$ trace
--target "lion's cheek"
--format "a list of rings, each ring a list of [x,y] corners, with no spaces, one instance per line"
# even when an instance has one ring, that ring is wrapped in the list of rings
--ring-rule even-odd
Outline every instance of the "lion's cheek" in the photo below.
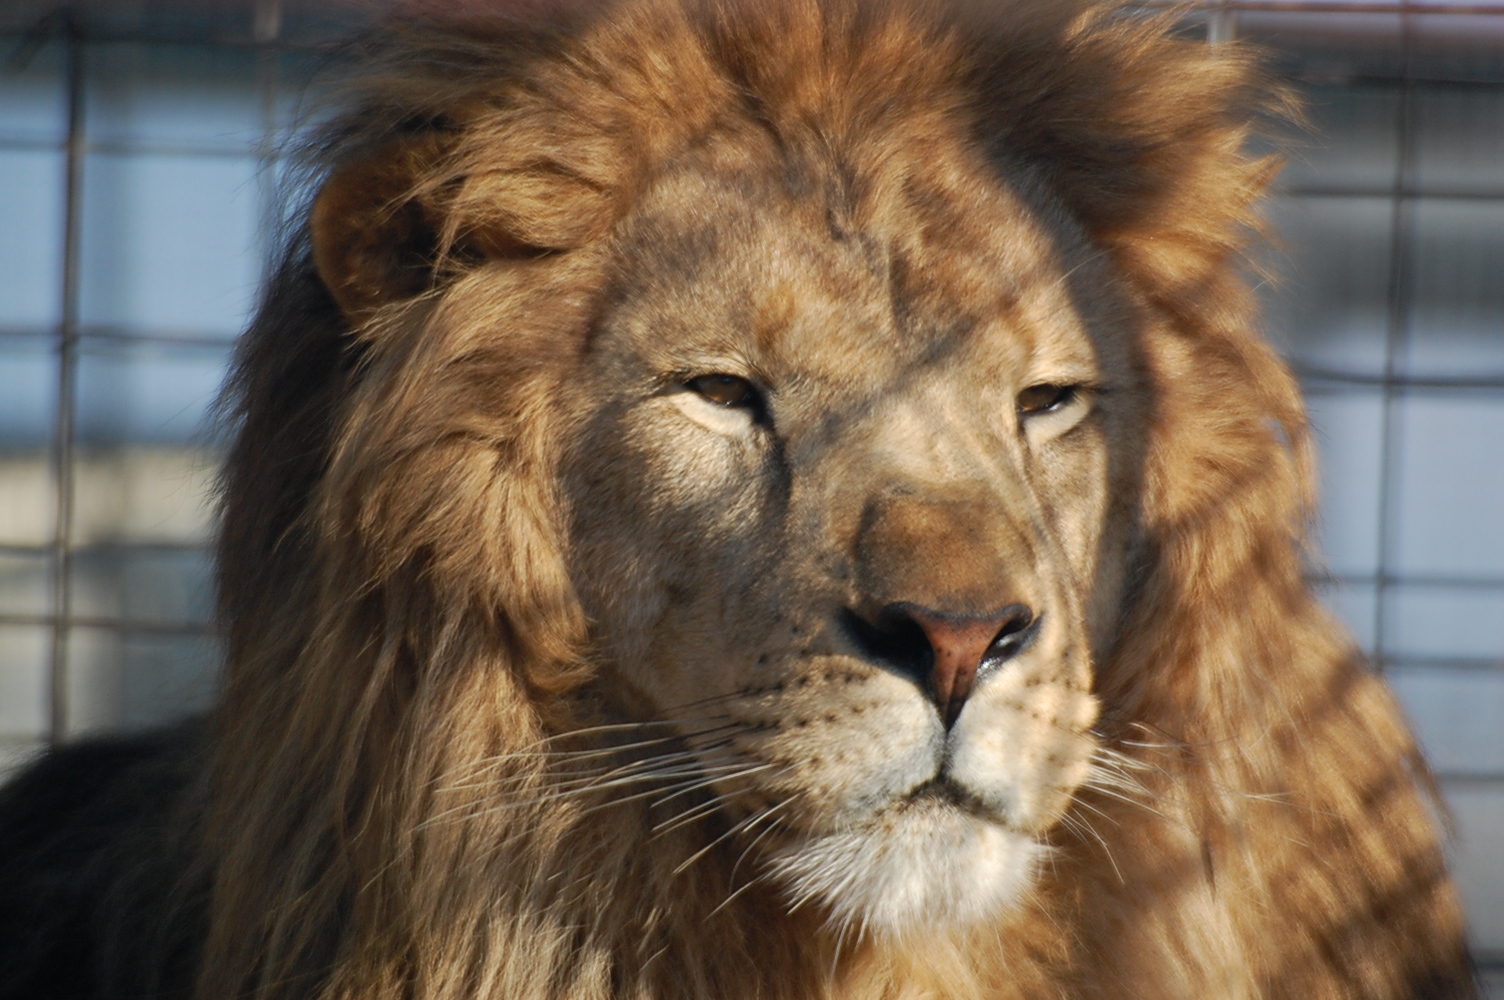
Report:
[[[1011,828],[1042,834],[1060,818],[1077,788],[1088,778],[1095,743],[1089,731],[1098,714],[1098,701],[1090,693],[1057,683],[1038,683],[1021,674],[997,678],[968,703],[953,729],[948,773],[952,780],[1005,819]]]

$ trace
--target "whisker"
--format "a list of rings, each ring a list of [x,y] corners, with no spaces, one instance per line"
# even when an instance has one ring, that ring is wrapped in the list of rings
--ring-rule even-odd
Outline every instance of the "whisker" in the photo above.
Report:
[[[655,838],[666,835],[698,821],[720,809],[728,800],[726,796],[716,795],[707,801],[699,803],[680,813],[655,825],[652,829],[652,834]]]
[[[518,799],[483,805],[464,803],[438,813],[425,822],[424,826],[461,817],[480,817],[507,810],[534,807],[571,798],[581,798],[597,792],[651,782],[660,786],[649,790],[646,794],[669,792],[669,799],[703,786],[708,775],[710,783],[730,777],[747,766],[741,762],[714,763],[714,752],[730,744],[731,740],[727,738],[704,745],[698,750],[683,750],[660,754],[612,767],[587,768],[543,779],[533,775],[520,775],[501,779],[493,784],[503,792],[523,786],[539,785],[538,793]],[[439,791],[453,791],[486,786],[487,782],[469,781],[449,785]],[[661,784],[675,779],[697,779],[686,783]]]
[[[658,794],[664,789],[651,789],[631,795],[592,806],[581,811],[579,815],[584,816],[611,807],[642,799],[652,795]],[[745,776],[764,769],[773,765],[763,765],[750,769],[741,774],[734,774],[727,776],[733,779]],[[698,785],[703,786],[707,782],[702,782]]]
[[[670,726],[680,726],[713,721],[728,718],[724,714],[719,716],[679,717],[595,725],[543,737],[531,745],[541,745],[562,740],[605,733]]]
[[[698,784],[710,783],[746,765],[731,764],[706,767],[698,763],[659,768],[638,773],[625,774],[605,780],[595,780],[581,785],[558,790],[571,795],[578,795],[587,792],[605,791],[631,784],[636,784],[652,780],[686,778],[700,778],[710,775],[707,781]],[[654,806],[661,804],[655,801]]]
[[[1164,818],[1164,814],[1156,807],[1144,800],[1099,784],[1088,782],[1086,788],[1111,799],[1142,808],[1157,817]],[[1146,795],[1148,790],[1144,790]]]
[[[626,768],[642,766],[673,759],[691,759],[701,756],[707,751],[721,748],[731,743],[729,738],[702,745],[699,749],[690,749],[655,755],[613,766],[594,770],[580,769],[572,771],[568,780],[586,776],[607,774]],[[512,758],[539,761],[556,761],[571,764],[581,761],[617,756],[625,750],[668,742],[678,742],[678,738],[674,737],[617,747],[599,748],[588,751],[517,755]],[[482,787],[496,783],[473,771],[469,778],[447,784],[441,790],[446,791]],[[500,778],[501,782],[531,783],[540,780],[534,773]],[[484,769],[494,771],[494,765]]]
[[[741,820],[734,824],[720,836],[680,864],[674,871],[676,875],[681,873],[719,844],[731,837],[747,832],[768,818],[786,805],[786,801],[774,805]],[[713,800],[690,812],[693,815],[679,817],[664,833],[677,829],[719,808],[724,802],[724,797],[718,796]],[[745,856],[745,850],[728,877],[734,878],[737,867]]]
[[[776,824],[770,824],[748,844],[732,868],[729,877],[734,878],[737,871],[753,848],[777,828]],[[776,814],[776,813],[792,803],[793,799],[786,799],[763,812],[753,825],[760,823]]]
[[[1084,832],[1096,841],[1100,846],[1104,855],[1108,860],[1121,884],[1126,884],[1126,880],[1113,854],[1110,846],[1106,839],[1088,822],[1083,818],[1072,818],[1073,828],[1080,832]]]
[[[678,780],[657,788],[647,789],[630,797],[597,804],[591,810],[607,807],[618,802],[633,801],[656,794],[663,796],[649,804],[655,808],[672,799],[723,780],[734,780],[766,769],[773,765],[763,764],[729,763],[709,766],[699,763],[692,765],[651,771],[594,783],[586,787],[569,790],[566,797],[579,797],[583,795],[665,778]]]
[[[687,793],[724,779],[725,775],[721,775],[676,791],[653,803],[653,807],[658,807],[671,800]],[[753,767],[735,776],[739,778],[780,766],[772,763],[764,763]]]
[[[676,876],[681,874],[721,843],[745,828],[747,820],[742,820],[733,826],[679,864],[672,872]],[[713,804],[718,808],[722,803],[717,800]],[[684,825],[680,822],[674,829]]]
[[[1125,792],[1147,796],[1151,794],[1149,789],[1138,774],[1124,768],[1118,763],[1095,758],[1092,762],[1086,784],[1096,787],[1113,787]]]
[[[707,914],[707,919],[714,916],[729,906],[740,896],[764,879],[764,874],[759,874],[732,892],[719,904]]]
[[[484,758],[470,769],[472,774],[478,776],[499,766],[521,760],[591,759],[633,749],[697,739],[718,733],[741,728],[739,723],[727,722],[708,728],[612,746],[591,747],[577,750],[545,750],[536,749],[558,740],[596,734],[602,731],[620,727],[605,726],[573,731],[539,740],[519,750]],[[707,718],[698,720],[665,720],[662,724],[684,725],[693,722],[713,721]]]
[[[592,783],[598,779],[639,772],[646,773],[670,765],[676,766],[689,762],[708,764],[703,753],[690,750],[658,755],[636,761],[631,761],[612,767],[569,773],[568,777],[556,778],[550,782],[550,786],[556,788]],[[705,749],[715,749],[727,745],[730,741],[723,741]]]
[[[438,813],[420,825],[421,829],[456,816],[477,818],[501,812],[534,807],[572,798],[579,798],[591,793],[650,782],[658,783],[667,778],[701,779],[710,770],[718,775],[711,782],[729,776],[722,773],[746,765],[723,765],[708,769],[702,765],[652,769],[633,774],[624,774],[609,780],[594,779],[561,788],[549,786],[543,794],[521,799],[488,804],[476,809],[471,802]],[[641,797],[662,793],[666,789],[657,787],[615,802],[631,801]],[[702,786],[707,782],[696,780],[682,791]]]

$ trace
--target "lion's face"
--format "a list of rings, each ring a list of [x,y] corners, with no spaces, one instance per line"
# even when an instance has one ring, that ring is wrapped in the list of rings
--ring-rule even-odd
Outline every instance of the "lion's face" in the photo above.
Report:
[[[750,169],[727,172],[708,154],[662,178],[617,231],[615,282],[567,393],[582,428],[565,473],[575,555],[571,571],[591,622],[599,660],[623,712],[638,720],[670,723],[691,747],[729,814],[758,845],[795,900],[822,903],[837,923],[896,933],[987,916],[1017,899],[1073,793],[1090,774],[1098,705],[1092,693],[1093,646],[1112,628],[1127,514],[1111,508],[1141,416],[1123,329],[1131,321],[1104,271],[1063,223],[1052,227],[998,185],[952,163],[946,182],[915,181],[880,214],[859,201],[843,210],[795,180]]]

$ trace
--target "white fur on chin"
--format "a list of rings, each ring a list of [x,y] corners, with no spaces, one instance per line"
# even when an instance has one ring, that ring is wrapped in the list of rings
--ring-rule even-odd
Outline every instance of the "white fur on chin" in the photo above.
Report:
[[[787,886],[795,907],[815,902],[828,907],[833,930],[891,939],[918,936],[937,930],[974,924],[999,914],[1018,902],[1032,882],[1037,865],[1047,849],[1029,837],[941,802],[911,803],[867,828],[821,835],[781,853],[773,862],[773,874]]]

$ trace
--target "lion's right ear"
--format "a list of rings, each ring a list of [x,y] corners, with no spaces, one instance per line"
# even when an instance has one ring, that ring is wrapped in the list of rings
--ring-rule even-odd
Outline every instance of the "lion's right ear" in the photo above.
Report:
[[[559,128],[547,120],[517,124],[504,141],[459,143],[449,134],[407,139],[334,169],[315,199],[310,220],[314,264],[324,284],[346,315],[356,322],[382,306],[423,293],[442,277],[445,264],[461,261],[529,259],[582,246],[606,230],[620,209],[615,196],[632,161],[607,142],[583,143],[573,151],[558,141]],[[553,156],[541,159],[529,151],[552,144]]]
[[[434,187],[434,170],[448,151],[436,136],[401,141],[336,169],[324,183],[313,204],[310,219],[313,260],[319,276],[346,316],[357,321],[381,306],[428,291],[439,277],[441,259],[460,257],[515,257],[535,255],[539,249],[509,235],[503,225],[457,225],[454,209],[468,185],[462,180]]]
[[[321,279],[346,315],[356,319],[385,303],[418,294],[429,285],[438,236],[432,213],[412,192],[430,148],[416,149],[405,143],[338,168],[322,185],[311,210],[310,225],[314,264]],[[432,147],[433,143],[421,142],[417,146]]]

